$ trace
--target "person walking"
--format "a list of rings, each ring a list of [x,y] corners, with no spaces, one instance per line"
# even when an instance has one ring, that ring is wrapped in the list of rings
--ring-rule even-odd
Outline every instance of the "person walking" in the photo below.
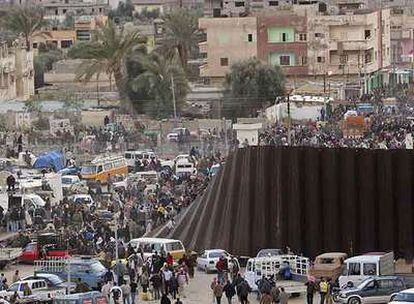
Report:
[[[272,304],[272,295],[271,297],[270,293],[267,293],[267,292],[263,294],[260,300],[260,304]]]
[[[227,279],[225,286],[224,284],[223,290],[227,299],[228,303],[228,304],[232,304],[232,298],[235,296],[236,292],[234,284],[228,280]]]
[[[243,279],[237,286],[236,290],[241,304],[247,304],[249,303],[248,298],[248,296],[251,291],[251,289],[246,280]]]
[[[178,293],[181,298],[186,298],[185,293],[185,287],[186,283],[188,286],[188,277],[186,272],[182,266],[177,275],[178,287]]]
[[[136,282],[134,281],[136,280],[134,280],[130,282],[131,299],[131,304],[135,304],[135,302],[137,291],[138,286]]]
[[[223,286],[219,280],[214,279],[211,285],[211,288],[213,292],[217,304],[221,304],[221,300],[223,293]]]
[[[282,286],[280,289],[279,299],[279,303],[282,304],[288,304],[289,295],[286,293],[284,288]]]
[[[131,304],[130,298],[131,294],[131,289],[129,284],[124,280],[123,281],[121,286],[120,286],[122,291],[123,299],[123,303],[126,304]]]
[[[325,302],[326,297],[328,293],[329,287],[327,281],[326,282],[325,278],[322,278],[320,283],[319,284],[320,302],[320,304],[324,304]]]
[[[162,298],[161,296],[160,304],[171,304],[171,300],[168,298],[167,294],[163,293]]]
[[[305,284],[307,288],[306,292],[307,304],[313,304],[313,302],[314,294],[316,290],[316,286],[314,282],[310,280],[308,280]]]

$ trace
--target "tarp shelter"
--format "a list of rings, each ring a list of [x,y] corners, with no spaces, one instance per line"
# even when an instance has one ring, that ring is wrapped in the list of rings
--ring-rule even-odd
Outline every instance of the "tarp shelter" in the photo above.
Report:
[[[33,167],[37,169],[51,168],[56,172],[64,168],[64,157],[62,153],[57,151],[53,151],[51,152],[47,152],[40,155],[36,160]]]

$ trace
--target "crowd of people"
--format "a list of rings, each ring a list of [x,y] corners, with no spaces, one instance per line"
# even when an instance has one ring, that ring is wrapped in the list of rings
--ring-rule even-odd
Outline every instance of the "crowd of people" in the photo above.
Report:
[[[392,107],[385,107],[380,105],[376,105],[374,111],[367,113],[357,111],[355,106],[337,106],[328,120],[322,121],[310,121],[298,123],[297,122],[291,123],[290,129],[286,123],[280,123],[274,124],[266,128],[260,135],[259,140],[262,145],[319,147],[338,148],[342,147],[348,148],[383,149],[399,149],[412,148],[412,133],[414,130],[413,109],[406,104],[400,103]],[[351,111],[363,118],[360,125],[348,127],[346,124],[346,115]]]

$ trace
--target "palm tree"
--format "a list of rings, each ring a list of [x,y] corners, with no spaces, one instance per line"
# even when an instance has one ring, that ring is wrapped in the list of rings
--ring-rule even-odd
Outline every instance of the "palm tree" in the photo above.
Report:
[[[76,80],[80,80],[89,82],[94,75],[99,75],[105,72],[111,79],[113,77],[121,99],[127,101],[128,99],[125,86],[127,82],[126,67],[125,63],[129,55],[135,50],[144,48],[145,39],[139,35],[138,31],[126,31],[122,28],[117,28],[113,21],[109,20],[103,28],[96,32],[93,42],[78,45],[70,51],[69,56],[73,58],[90,59],[76,75]]]
[[[43,11],[39,7],[25,6],[19,6],[12,9],[5,19],[3,25],[6,29],[23,36],[25,38],[26,48],[29,51],[31,48],[31,38],[35,32],[41,30],[41,28],[47,25],[47,21],[43,17]]]
[[[196,48],[201,36],[201,33],[198,28],[198,19],[196,15],[189,11],[184,9],[179,9],[171,12],[164,17],[164,22],[165,36],[163,45],[164,51],[168,50],[173,51],[173,54],[178,51],[182,65],[185,71],[187,71],[187,63],[190,53]]]
[[[157,52],[153,52],[148,55],[138,55],[133,59],[139,62],[144,72],[137,76],[132,82],[132,90],[144,92],[152,99],[152,102],[145,103],[146,113],[158,118],[164,118],[172,116],[173,111],[172,78],[174,79],[174,87],[177,109],[182,104],[188,91],[188,83],[184,71],[181,66],[177,56],[169,57],[163,55]]]

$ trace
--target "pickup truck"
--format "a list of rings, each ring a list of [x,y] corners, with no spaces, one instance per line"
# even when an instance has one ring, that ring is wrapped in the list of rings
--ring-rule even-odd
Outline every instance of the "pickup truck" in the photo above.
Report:
[[[53,298],[60,295],[64,295],[66,292],[66,288],[62,287],[49,288],[46,280],[42,279],[35,279],[31,280],[26,280],[18,281],[10,285],[7,290],[0,291],[0,297],[6,298],[10,298],[16,291],[21,299],[23,299],[26,297],[29,297],[33,295],[41,299],[47,299]],[[30,291],[25,296],[25,290],[28,290],[29,287]]]

